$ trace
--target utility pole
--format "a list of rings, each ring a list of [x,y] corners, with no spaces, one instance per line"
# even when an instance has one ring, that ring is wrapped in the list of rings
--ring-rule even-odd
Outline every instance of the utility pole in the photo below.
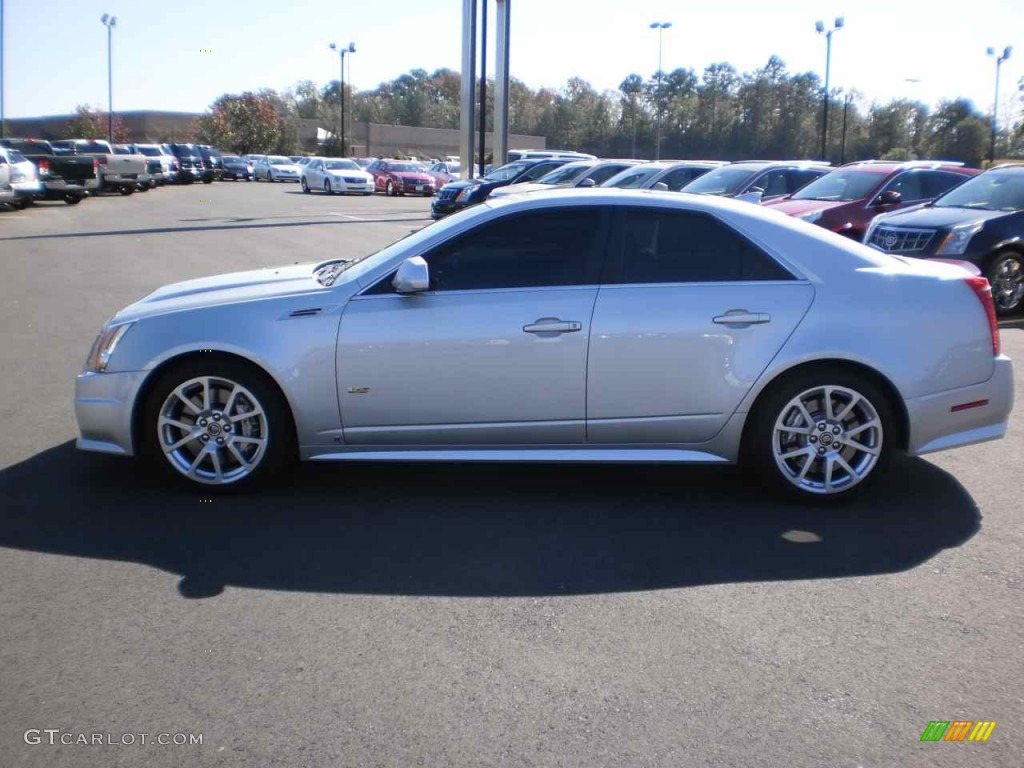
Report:
[[[112,103],[112,30],[116,26],[117,18],[104,13],[101,17],[101,21],[107,29],[108,45],[108,143],[113,143],[112,128],[112,118],[113,114]]]
[[[836,17],[833,27],[826,31],[823,21],[817,21],[815,27],[817,32],[826,36],[826,61],[821,140],[821,160],[827,160],[827,143],[829,102],[831,45],[833,33],[844,27],[844,17]]]

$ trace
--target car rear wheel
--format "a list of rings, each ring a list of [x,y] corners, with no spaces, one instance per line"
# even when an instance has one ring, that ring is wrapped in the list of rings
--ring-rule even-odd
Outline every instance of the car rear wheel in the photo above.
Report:
[[[124,196],[129,196],[135,192],[135,188],[130,185],[124,185],[119,188],[120,194]]]
[[[254,483],[271,476],[295,456],[293,430],[284,399],[268,376],[254,366],[237,360],[213,357],[208,360],[197,358],[184,361],[165,372],[149,391],[144,404],[141,453],[159,472],[203,486],[237,487]]]
[[[386,184],[386,196],[395,196],[395,190],[393,182],[389,179]]]
[[[303,193],[309,194],[310,190],[308,186],[307,181],[304,175],[300,180],[300,185]]]
[[[1024,303],[1024,260],[1019,254],[1012,252],[1004,252],[996,255],[991,264],[986,275],[992,287],[993,297],[997,313],[1001,315],[1008,315],[1019,311]]]
[[[76,205],[82,201],[83,197],[79,195],[69,193],[65,193],[62,199],[65,203],[69,205]]]
[[[894,423],[890,403],[882,390],[866,377],[853,371],[820,369],[794,375],[781,381],[760,399],[744,441],[744,460],[773,489],[791,498],[828,503],[845,500],[863,491],[884,468],[890,457]]]

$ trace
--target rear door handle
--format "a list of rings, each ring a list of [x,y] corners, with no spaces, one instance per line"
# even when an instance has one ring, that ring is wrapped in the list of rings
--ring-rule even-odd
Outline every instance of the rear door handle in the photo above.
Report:
[[[717,324],[738,326],[743,325],[763,324],[770,322],[771,318],[769,314],[749,312],[745,310],[731,310],[723,314],[713,318],[713,322]]]
[[[582,327],[582,323],[578,321],[563,321],[557,318],[542,318],[533,323],[523,326],[523,332],[530,333],[544,334],[549,333],[556,334],[581,331]]]

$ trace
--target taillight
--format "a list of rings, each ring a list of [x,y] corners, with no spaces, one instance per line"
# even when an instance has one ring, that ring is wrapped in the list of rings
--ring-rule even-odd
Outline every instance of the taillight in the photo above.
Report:
[[[991,287],[988,280],[984,277],[978,276],[963,278],[973,291],[985,310],[989,324],[990,330],[993,354],[1000,355],[1000,340],[995,307]]]
[[[102,165],[106,165],[108,160],[109,159],[105,156],[98,156],[95,161]]]
[[[49,175],[50,173],[50,165],[49,161],[44,159],[39,161],[38,168],[40,176]]]

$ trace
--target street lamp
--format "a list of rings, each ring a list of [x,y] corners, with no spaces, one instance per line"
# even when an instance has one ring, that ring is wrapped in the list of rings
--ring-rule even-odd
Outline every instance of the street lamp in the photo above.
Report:
[[[1003,62],[1009,59],[1012,51],[1012,46],[1006,46],[1001,54],[997,55],[995,49],[991,47],[987,47],[987,55],[995,57],[996,64],[995,95],[992,120],[990,143],[989,161],[990,165],[994,163],[995,155],[995,148],[997,132],[997,121],[999,94],[1000,72],[1001,66]]]
[[[824,22],[820,20],[816,22],[815,27],[817,33],[826,35],[826,69],[825,74],[821,145],[821,160],[827,160],[827,135],[829,100],[830,66],[832,34],[844,27],[844,17],[835,17],[834,26],[830,29],[826,30]]]
[[[339,91],[340,109],[340,123],[341,155],[345,156],[345,79],[344,75],[345,53],[354,53],[356,50],[354,42],[350,42],[347,47],[340,46],[333,42],[330,42],[329,49],[338,51],[340,55],[340,87]]]
[[[658,30],[659,40],[659,50],[657,80],[656,103],[656,143],[655,160],[660,160],[660,149],[662,122],[662,69],[663,31],[672,26],[672,22],[652,22],[649,26],[649,28]]]
[[[117,18],[104,13],[101,17],[101,21],[107,29],[108,45],[108,142],[112,143],[113,140],[112,135],[112,30],[116,26]]]

